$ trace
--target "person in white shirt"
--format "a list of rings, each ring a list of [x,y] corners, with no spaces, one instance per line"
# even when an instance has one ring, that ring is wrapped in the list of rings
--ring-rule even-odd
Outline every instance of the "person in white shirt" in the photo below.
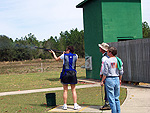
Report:
[[[110,57],[107,55],[107,51],[109,46],[107,43],[101,43],[103,44],[98,44],[100,51],[102,54],[102,60],[100,74],[100,78],[104,77],[103,76],[104,66],[104,62]],[[105,102],[104,106],[100,107],[100,110],[110,110],[110,107],[109,102],[107,96],[106,87],[104,87],[105,89],[105,99],[104,97]]]
[[[111,109],[112,113],[120,113],[120,102],[119,98],[120,94],[120,89],[121,81],[123,73],[123,64],[121,60],[117,57],[114,56],[117,54],[117,49],[114,47],[109,47],[107,53],[107,55],[111,58],[107,59],[104,63],[104,66],[103,77],[100,84],[103,85],[104,83],[104,79],[105,81],[105,83],[107,95]]]

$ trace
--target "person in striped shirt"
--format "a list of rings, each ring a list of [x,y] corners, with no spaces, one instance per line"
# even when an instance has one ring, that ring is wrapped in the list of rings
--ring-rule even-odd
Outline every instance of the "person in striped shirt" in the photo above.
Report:
[[[104,66],[104,62],[110,57],[107,55],[107,51],[109,46],[107,43],[101,43],[103,44],[98,44],[100,52],[102,53],[102,60],[100,74],[100,78],[104,77],[103,76]],[[105,102],[104,106],[100,107],[100,110],[110,110],[110,107],[109,102],[107,96],[106,87],[104,87],[105,91],[105,99],[104,97]]]

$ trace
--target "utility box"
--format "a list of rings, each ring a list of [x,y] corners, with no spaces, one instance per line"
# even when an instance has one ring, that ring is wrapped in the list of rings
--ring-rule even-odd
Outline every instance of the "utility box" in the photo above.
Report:
[[[88,70],[92,70],[92,58],[93,57],[89,56],[85,58],[85,69]]]
[[[84,0],[84,1],[80,3],[75,7],[79,8],[83,8],[84,31],[85,54],[85,58],[86,57],[92,56],[92,70],[86,70],[86,78],[98,79],[101,77],[99,77],[101,62],[102,55],[99,51],[98,43],[100,43],[105,42],[105,43],[121,41],[137,39],[142,38],[142,25],[141,4],[141,0]]]

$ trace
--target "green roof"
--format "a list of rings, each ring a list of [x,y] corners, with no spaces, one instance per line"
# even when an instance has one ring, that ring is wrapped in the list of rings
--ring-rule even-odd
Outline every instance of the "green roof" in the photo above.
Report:
[[[102,2],[137,2],[141,3],[141,0],[99,0]],[[83,1],[76,6],[76,8],[83,8],[83,6],[88,2],[93,0],[85,0]]]
[[[76,8],[83,8],[84,5],[89,1],[91,0],[85,0],[83,1],[76,6]]]

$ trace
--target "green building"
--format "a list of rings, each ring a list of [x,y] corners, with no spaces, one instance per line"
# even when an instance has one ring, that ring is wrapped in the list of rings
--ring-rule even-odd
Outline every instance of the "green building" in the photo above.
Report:
[[[92,56],[92,68],[88,70],[87,68],[86,73],[86,77],[88,78],[99,79],[100,66],[101,62],[101,54],[99,51],[98,43],[100,43],[105,42],[105,43],[121,41],[128,40],[137,39],[142,38],[142,25],[141,4],[141,0],[84,0],[84,1],[80,3],[75,7],[79,8],[83,8],[84,31],[85,51],[85,57],[87,58],[91,56]]]

